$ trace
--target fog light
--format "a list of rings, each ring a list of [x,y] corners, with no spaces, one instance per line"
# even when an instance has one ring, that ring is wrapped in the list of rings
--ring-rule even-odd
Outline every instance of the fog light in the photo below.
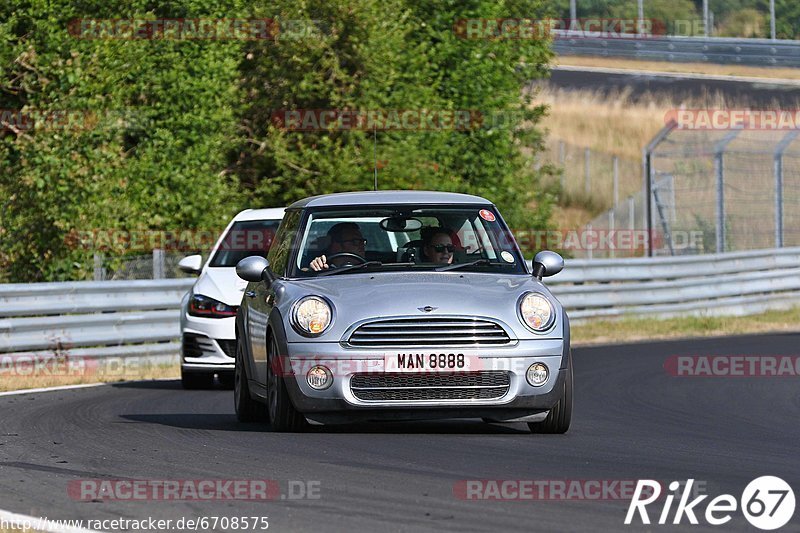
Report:
[[[529,384],[535,387],[541,386],[547,382],[549,374],[547,366],[541,363],[533,363],[528,369],[526,373],[526,378]]]
[[[309,370],[307,374],[307,382],[310,387],[316,390],[323,390],[329,388],[333,381],[331,370],[323,366],[315,366]]]

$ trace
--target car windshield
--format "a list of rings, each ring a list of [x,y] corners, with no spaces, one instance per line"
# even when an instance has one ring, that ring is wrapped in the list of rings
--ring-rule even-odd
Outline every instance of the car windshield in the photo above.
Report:
[[[509,274],[526,274],[522,258],[514,241],[501,218],[492,206],[435,206],[414,208],[407,206],[375,206],[316,210],[310,211],[300,232],[298,252],[294,255],[292,276],[305,277],[366,272],[376,272],[406,270],[495,272]],[[326,267],[317,270],[311,261],[326,256]]]
[[[251,220],[235,222],[229,229],[222,240],[209,265],[211,267],[235,267],[240,260],[246,257],[256,255],[266,257],[281,220]]]

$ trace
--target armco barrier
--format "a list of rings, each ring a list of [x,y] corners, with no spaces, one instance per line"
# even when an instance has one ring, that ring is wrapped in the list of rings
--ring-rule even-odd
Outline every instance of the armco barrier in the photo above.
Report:
[[[181,279],[49,283],[0,285],[0,353],[21,353],[45,356],[65,353],[78,357],[131,356],[161,357],[179,354],[179,308],[181,299],[191,286],[195,279]]]
[[[568,260],[562,273],[547,279],[548,286],[567,309],[571,319],[584,320],[593,317],[612,317],[645,315],[662,317],[686,314],[727,315],[753,314],[768,309],[800,305],[800,248],[777,249],[693,256],[588,260]]]
[[[560,55],[581,55],[649,60],[687,62],[704,62],[709,63],[796,67],[800,66],[800,41],[743,38],[698,37],[678,36],[658,36],[650,38],[641,38],[634,34],[618,34],[606,37],[587,37],[581,34],[564,30],[554,30],[553,50]]]
[[[581,321],[594,317],[667,316],[682,314],[752,314],[768,309],[800,305],[800,247],[697,256],[588,260],[567,260],[564,272],[546,279],[547,284],[567,309],[572,320]],[[0,354],[21,353],[50,357],[63,353],[83,357],[126,356],[149,357],[177,356],[179,349],[179,308],[181,299],[191,286],[194,279],[79,282],[0,285]]]

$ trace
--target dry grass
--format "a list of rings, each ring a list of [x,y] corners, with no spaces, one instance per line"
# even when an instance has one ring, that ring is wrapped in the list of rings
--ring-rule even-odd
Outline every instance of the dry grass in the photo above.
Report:
[[[701,63],[684,63],[651,61],[645,60],[571,56],[559,56],[555,62],[556,65],[614,68],[644,71],[681,73],[693,73],[713,75],[735,76],[793,80],[800,80],[800,69],[775,67],[762,67],[738,65],[721,65]]]
[[[665,124],[665,114],[671,109],[678,107],[679,103],[665,98],[655,98],[634,102],[626,92],[606,95],[589,91],[569,91],[543,87],[536,96],[536,103],[548,105],[549,113],[542,123],[548,134],[548,142],[552,143],[562,140],[572,145],[589,148],[594,151],[640,161],[642,149]]]
[[[695,317],[673,318],[661,320],[624,318],[619,320],[596,320],[580,324],[573,324],[571,330],[571,341],[575,346],[586,345],[630,342],[661,339],[703,337],[776,332],[800,332],[800,306],[789,310],[770,311],[757,315],[742,317]]]
[[[176,364],[140,364],[122,369],[118,367],[99,371],[81,372],[41,370],[27,374],[27,370],[16,370],[5,368],[0,373],[0,392],[7,391],[70,385],[97,383],[109,383],[125,381],[176,378],[180,378],[180,367]]]

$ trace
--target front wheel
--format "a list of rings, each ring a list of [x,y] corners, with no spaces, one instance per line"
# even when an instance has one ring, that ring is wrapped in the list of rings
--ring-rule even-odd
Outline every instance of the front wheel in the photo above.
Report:
[[[304,416],[296,410],[291,401],[284,381],[281,375],[284,362],[280,360],[279,349],[274,336],[270,336],[268,342],[267,379],[268,413],[273,430],[279,432],[301,432],[306,429],[307,423]]]
[[[240,342],[237,343],[233,381],[235,409],[237,418],[240,422],[253,422],[266,420],[266,411],[265,406],[253,399],[250,395],[248,380],[243,351]]]
[[[570,359],[563,392],[559,401],[550,411],[546,419],[541,422],[528,423],[529,428],[532,433],[557,434],[562,434],[567,432],[570,426],[572,413],[573,401],[573,373],[571,357]]]

